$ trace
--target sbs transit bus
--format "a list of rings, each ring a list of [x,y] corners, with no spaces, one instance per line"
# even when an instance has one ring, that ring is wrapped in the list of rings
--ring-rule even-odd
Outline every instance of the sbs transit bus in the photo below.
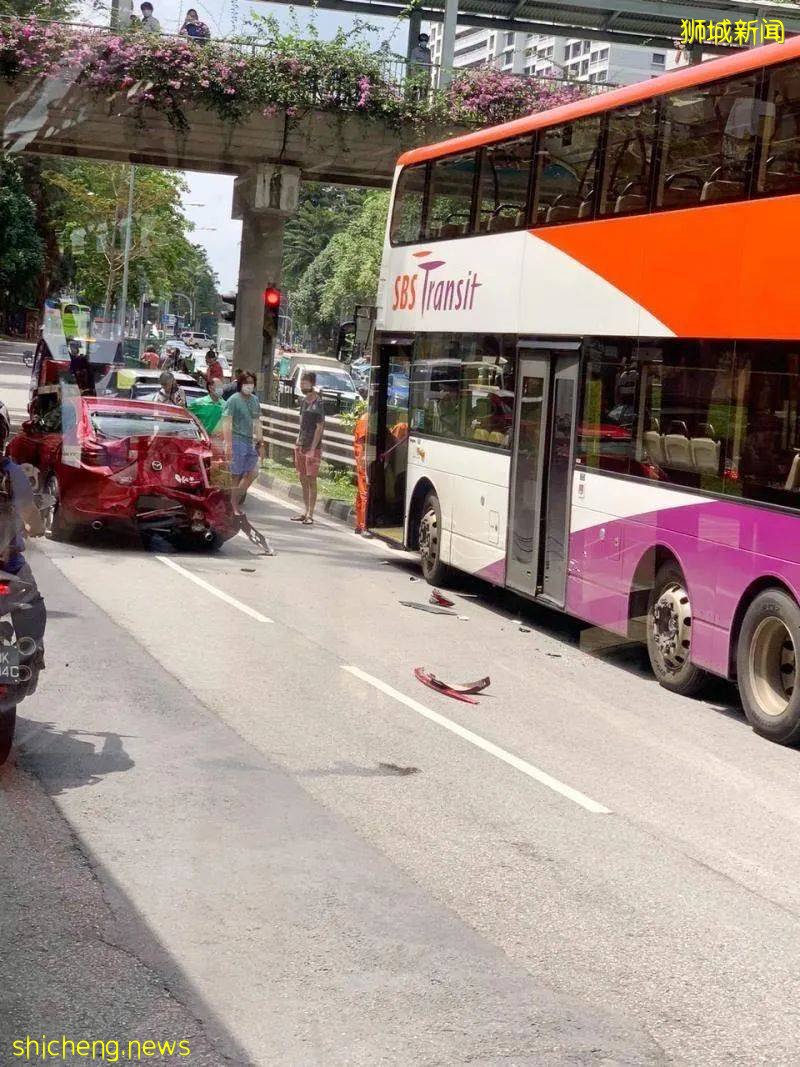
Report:
[[[796,685],[800,622],[800,37],[696,66],[402,155],[397,166],[382,263],[370,396],[368,525],[376,534],[420,551],[424,575],[436,584],[454,567],[621,634],[646,637],[652,667],[661,684],[683,694],[697,692],[708,673],[737,679],[747,717],[757,732],[780,743],[800,742],[800,685]],[[389,390],[388,382],[406,376],[408,391]]]

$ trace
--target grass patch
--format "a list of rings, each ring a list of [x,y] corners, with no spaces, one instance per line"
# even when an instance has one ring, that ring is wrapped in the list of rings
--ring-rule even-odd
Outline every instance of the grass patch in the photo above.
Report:
[[[323,462],[320,469],[320,475],[318,479],[318,496],[346,502],[354,506],[356,494],[356,488],[352,481],[352,476],[348,470],[337,470],[329,463]],[[262,460],[261,468],[263,472],[286,484],[299,485],[299,478],[293,465],[283,463],[271,458]]]

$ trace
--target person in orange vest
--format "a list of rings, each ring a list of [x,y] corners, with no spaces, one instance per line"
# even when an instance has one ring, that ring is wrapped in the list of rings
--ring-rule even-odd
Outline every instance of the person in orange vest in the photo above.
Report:
[[[367,491],[366,450],[366,443],[368,428],[368,415],[366,409],[355,423],[353,444],[357,478],[356,511],[356,520],[355,533],[363,534],[366,529]]]

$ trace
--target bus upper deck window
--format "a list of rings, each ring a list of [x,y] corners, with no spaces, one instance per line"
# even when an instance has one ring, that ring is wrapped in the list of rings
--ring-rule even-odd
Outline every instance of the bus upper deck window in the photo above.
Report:
[[[770,195],[800,192],[800,71],[793,65],[776,68],[770,76],[769,101],[766,107],[763,125],[765,143],[761,153],[761,164],[756,187],[758,193]]]
[[[425,164],[406,168],[401,173],[396,188],[390,232],[390,240],[393,245],[419,241],[421,237],[426,168]]]
[[[627,214],[641,213],[647,210],[650,172],[655,132],[655,105],[651,100],[640,105],[613,111],[609,117],[607,141],[598,207],[598,215]]]

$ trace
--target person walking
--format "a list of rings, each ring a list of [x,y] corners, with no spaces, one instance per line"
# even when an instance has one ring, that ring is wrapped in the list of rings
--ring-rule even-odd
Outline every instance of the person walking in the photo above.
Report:
[[[160,388],[154,397],[154,402],[186,407],[186,400],[184,392],[177,383],[174,375],[171,370],[163,370],[160,376]]]
[[[142,363],[151,369],[158,369],[160,361],[160,358],[155,344],[152,343],[147,345],[141,359]]]
[[[141,18],[140,22],[142,29],[149,33],[160,34],[161,30],[160,22],[155,18],[153,5],[148,0],[144,0],[144,2],[140,4]]]
[[[183,36],[200,41],[208,41],[210,38],[210,31],[206,24],[199,20],[198,12],[194,9],[188,9],[184,22],[179,32]]]
[[[354,440],[353,444],[357,478],[356,511],[356,517],[355,534],[363,534],[366,530],[367,495],[368,489],[366,463],[366,444],[368,429],[368,414],[366,409],[356,422],[354,429]]]
[[[258,472],[259,455],[262,447],[263,434],[259,399],[255,394],[256,379],[254,374],[244,371],[237,378],[238,390],[226,400],[223,418],[223,429],[226,456],[230,463],[230,471],[233,484],[230,500],[235,514],[242,514],[245,497]]]
[[[221,424],[225,411],[225,402],[222,397],[223,389],[223,384],[220,378],[212,378],[208,383],[208,392],[206,396],[188,403],[188,409],[202,424],[210,436],[222,436],[222,429]]]
[[[325,412],[322,397],[316,390],[316,374],[312,371],[305,371],[300,380],[300,388],[303,395],[299,408],[300,426],[294,450],[295,465],[303,491],[305,509],[304,514],[292,517],[292,521],[300,522],[304,525],[313,525],[313,517],[317,495],[317,480],[321,459],[321,445],[324,428]]]

